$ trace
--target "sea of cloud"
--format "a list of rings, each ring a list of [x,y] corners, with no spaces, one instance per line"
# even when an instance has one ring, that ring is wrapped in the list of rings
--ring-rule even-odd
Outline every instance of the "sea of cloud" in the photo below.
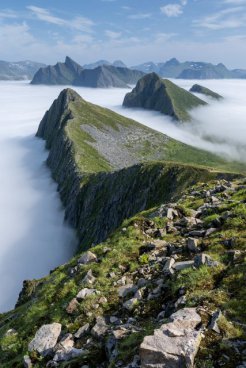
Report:
[[[49,171],[44,163],[47,156],[43,141],[34,136],[42,116],[64,87],[58,86],[32,86],[26,82],[0,82],[0,104],[1,108],[0,123],[0,145],[1,149],[0,162],[1,179],[0,184],[0,235],[0,312],[13,307],[24,279],[38,278],[48,273],[50,269],[66,261],[73,254],[76,244],[76,239],[74,233],[63,221],[64,212]],[[144,110],[122,108],[122,102],[127,90],[123,89],[103,89],[75,88],[84,99],[111,109],[181,141],[219,154],[231,160],[246,160],[246,80],[212,80],[198,82],[224,96],[224,100],[219,102],[206,98],[209,105],[192,111],[193,122],[179,127],[169,118],[158,113]],[[183,88],[188,89],[197,81],[174,80]]]
[[[1,108],[0,121],[0,171],[1,175],[0,186],[0,313],[13,307],[17,300],[18,294],[21,289],[23,280],[37,278],[43,276],[56,266],[63,263],[72,255],[76,245],[76,239],[73,231],[63,221],[64,214],[60,200],[56,190],[56,186],[51,178],[50,173],[44,162],[47,156],[47,152],[42,141],[34,136],[39,122],[43,114],[57,94],[57,90],[48,88],[32,89],[25,83],[13,83],[1,82],[0,87],[0,104]]]
[[[219,101],[197,94],[197,96],[208,102],[207,106],[195,109],[191,111],[192,121],[187,124],[177,125],[168,117],[156,112],[139,109],[131,109],[122,107],[122,102],[127,91],[124,89],[108,89],[110,90],[76,88],[77,92],[88,101],[107,107],[125,116],[133,119],[145,125],[190,145],[216,153],[229,160],[235,160],[246,161],[246,80],[176,80],[172,81],[188,91],[194,83],[198,83],[222,95],[224,99]]]

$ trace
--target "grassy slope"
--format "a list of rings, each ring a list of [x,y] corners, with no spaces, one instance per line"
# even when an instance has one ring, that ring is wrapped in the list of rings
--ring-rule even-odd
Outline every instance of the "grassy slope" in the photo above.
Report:
[[[59,267],[48,276],[36,282],[31,283],[27,291],[25,303],[15,310],[0,316],[0,364],[2,368],[22,367],[22,358],[27,349],[27,344],[30,340],[39,326],[54,321],[63,323],[63,332],[69,332],[73,333],[86,322],[93,324],[94,318],[99,315],[111,315],[119,309],[119,299],[114,281],[122,277],[122,272],[119,268],[119,264],[127,267],[125,275],[129,275],[144,265],[153,264],[147,254],[139,257],[139,248],[144,241],[151,242],[156,240],[143,234],[142,229],[149,217],[160,228],[164,227],[167,221],[165,217],[161,218],[156,215],[156,208],[139,214],[133,218],[124,222],[122,226],[105,242],[93,248],[93,252],[100,258],[100,263],[95,263],[81,267],[74,277],[69,276],[69,270],[76,265],[79,256],[74,258],[65,265]],[[221,358],[223,354],[229,356],[231,363],[227,363],[226,368],[234,368],[234,351],[230,346],[230,342],[237,338],[244,339],[244,332],[238,323],[246,323],[245,305],[246,301],[246,294],[243,286],[246,269],[245,256],[245,245],[246,233],[245,229],[246,213],[245,204],[246,190],[238,186],[236,191],[230,193],[230,199],[224,200],[218,208],[211,209],[207,215],[202,217],[206,227],[210,226],[211,221],[229,211],[233,214],[224,223],[222,227],[205,241],[206,252],[221,263],[220,267],[210,268],[204,266],[196,270],[190,269],[182,271],[175,277],[168,280],[168,287],[162,297],[157,300],[145,301],[143,308],[137,308],[133,314],[138,317],[142,330],[121,340],[119,347],[119,358],[127,363],[137,351],[144,336],[151,333],[157,322],[152,319],[162,310],[161,305],[168,301],[177,300],[178,291],[181,286],[186,288],[187,306],[201,306],[210,313],[218,308],[222,309],[223,315],[219,323],[222,333],[222,337],[210,332],[206,332],[196,363],[198,368],[208,368],[214,366],[212,362]],[[91,297],[82,303],[77,314],[70,316],[65,311],[67,304],[77,293],[81,288],[81,280],[90,268],[97,279],[93,287],[99,290],[108,300],[97,309],[92,307],[99,297]],[[203,204],[205,200],[202,193],[206,190],[213,188],[216,183],[212,181],[206,184],[200,184],[188,191],[179,202],[179,206],[188,215],[191,209],[196,209]],[[79,358],[72,363],[63,363],[62,367],[74,368],[88,362],[94,366],[103,359],[100,347],[96,343],[90,357],[84,358]],[[235,248],[242,253],[235,265],[228,262],[227,248],[223,245],[223,239],[235,238]],[[175,233],[163,236],[165,240],[173,244],[181,242],[180,235]],[[2,336],[10,327],[17,330],[18,334],[7,338]],[[35,368],[46,366],[44,361],[36,358],[34,353]],[[155,268],[156,278],[163,276],[162,268]],[[200,191],[201,195],[194,197],[190,196],[191,190]],[[116,278],[108,277],[108,272],[115,272]],[[105,246],[110,249],[108,253],[104,253]],[[218,198],[223,197],[223,193],[217,194]],[[237,185],[241,183],[234,181]]]
[[[223,99],[223,97],[217,93],[203,86],[195,84],[195,86],[194,84],[190,90],[190,92],[195,92],[206,95],[207,96],[211,97],[218,100]]]
[[[141,128],[143,133],[141,139],[142,150],[135,151],[135,143],[126,147],[139,157],[139,162],[154,161],[153,157],[158,154],[158,161],[163,160],[178,163],[183,163],[223,171],[231,171],[240,172],[245,171],[245,165],[238,163],[226,161],[214,154],[190,146],[177,141],[144,126],[134,121],[124,117],[109,110],[87,102],[81,99],[69,104],[73,114],[73,119],[68,122],[65,129],[67,134],[73,143],[75,158],[81,172],[91,172],[110,171],[110,165],[100,153],[88,143],[94,140],[91,136],[80,128],[82,124],[89,124],[102,130],[109,127],[118,131],[119,126],[131,128],[133,130],[136,128]],[[152,145],[149,141],[149,137],[145,139],[144,137],[151,133],[159,144]]]
[[[167,92],[171,99],[174,109],[175,112],[179,120],[183,121],[183,122],[191,120],[188,111],[194,108],[199,106],[206,105],[206,102],[205,102],[184,89],[179,87],[167,79],[164,79],[163,82],[165,85]]]

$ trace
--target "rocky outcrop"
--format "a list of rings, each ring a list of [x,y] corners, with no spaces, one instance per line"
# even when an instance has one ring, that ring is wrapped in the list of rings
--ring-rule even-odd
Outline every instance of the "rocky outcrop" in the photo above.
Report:
[[[129,93],[125,97],[123,104],[126,107],[135,107],[158,111],[173,118],[174,119],[181,122],[190,120],[189,110],[196,107],[206,105],[206,103],[190,93],[168,80],[162,79],[155,73],[152,73],[145,76],[139,80],[136,87]]]
[[[223,97],[217,93],[205,87],[198,84],[195,84],[191,87],[190,92],[192,92],[202,94],[206,96],[211,97],[214,99],[219,100],[223,99]]]
[[[200,345],[201,339],[201,332],[196,330],[196,328],[201,322],[201,318],[194,308],[185,308],[175,313],[170,316],[170,322],[161,326],[160,328],[155,330],[153,336],[146,336],[140,347],[141,368],[156,368],[161,367],[178,368],[183,367],[192,368],[194,364],[194,360]]]
[[[44,356],[48,355],[52,350],[55,346],[60,335],[61,331],[61,324],[59,323],[51,323],[53,324],[44,325],[37,331],[33,340],[29,343],[28,348],[29,352],[35,351]]]

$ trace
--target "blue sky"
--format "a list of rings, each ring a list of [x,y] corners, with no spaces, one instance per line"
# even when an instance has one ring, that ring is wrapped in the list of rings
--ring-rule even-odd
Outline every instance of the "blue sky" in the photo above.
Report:
[[[146,61],[164,61],[172,57],[176,57],[182,61],[187,60],[221,62],[232,68],[246,68],[246,0],[87,0],[44,0],[40,1],[12,0],[1,0],[0,7],[0,51],[1,59],[14,61],[28,59],[51,63],[64,59],[67,54],[82,64],[105,58],[109,60],[121,59],[128,64],[132,65]]]

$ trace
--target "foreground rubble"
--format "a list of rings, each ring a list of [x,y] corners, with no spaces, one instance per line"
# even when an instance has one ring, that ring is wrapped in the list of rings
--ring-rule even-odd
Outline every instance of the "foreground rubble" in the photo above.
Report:
[[[174,368],[183,367],[210,368],[215,367],[240,368],[246,365],[246,349],[245,334],[246,318],[245,309],[246,297],[244,287],[246,276],[245,258],[246,228],[246,186],[244,180],[227,181],[223,180],[199,185],[186,192],[178,202],[170,203],[140,214],[124,223],[120,229],[105,242],[76,257],[70,263],[52,271],[49,277],[35,282],[22,291],[21,297],[25,296],[24,303],[19,302],[17,309],[0,317],[1,354],[15,367],[72,367]]]

